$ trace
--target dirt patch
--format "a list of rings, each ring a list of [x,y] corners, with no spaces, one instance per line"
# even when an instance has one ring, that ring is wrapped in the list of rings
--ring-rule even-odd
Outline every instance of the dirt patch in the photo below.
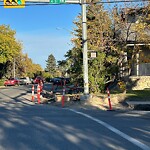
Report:
[[[116,95],[112,95],[110,98],[110,104],[107,95],[98,95],[100,96],[95,95],[91,95],[89,99],[85,100],[80,100],[80,95],[70,96],[65,96],[64,99],[64,107],[76,108],[93,109],[110,110],[124,110],[129,109],[129,106],[124,102],[125,96],[125,94],[120,94]],[[49,97],[47,93],[47,95],[43,95],[48,97],[42,99],[42,103],[48,103],[55,106],[58,106],[62,107],[62,95],[54,95],[56,96],[49,95]]]
[[[92,109],[110,110],[110,107],[108,99],[108,95],[106,94],[104,94],[99,95],[91,95],[89,99],[87,100],[80,100],[80,95],[71,95],[65,96],[64,107],[75,108]],[[112,94],[110,95],[110,99],[111,109],[114,110],[134,110],[132,109],[139,110],[146,110],[150,111],[150,106],[147,105],[143,106],[143,105],[132,107],[127,104],[126,101],[129,100],[129,99],[124,92],[120,94]],[[56,95],[50,92],[45,92],[41,97],[41,103],[46,104],[54,105],[55,106],[62,107],[62,95]],[[31,93],[30,93],[24,97],[29,100],[30,102],[31,100]],[[37,99],[35,95],[35,99],[34,102],[37,102]]]

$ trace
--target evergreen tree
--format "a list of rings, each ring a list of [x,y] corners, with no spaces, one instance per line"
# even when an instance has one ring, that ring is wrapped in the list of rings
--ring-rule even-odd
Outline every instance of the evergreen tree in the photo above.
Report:
[[[111,23],[112,23],[110,18],[108,12],[104,11],[103,5],[101,4],[92,3],[88,5],[87,10],[87,36],[88,50],[93,50],[97,51],[97,58],[88,61],[89,75],[89,82],[90,92],[96,92],[103,91],[105,83],[112,78],[112,76],[116,73],[117,69],[117,59],[118,53],[113,46],[113,43],[111,39],[112,30],[111,27]],[[66,55],[68,61],[70,62],[71,66],[69,70],[71,74],[70,76],[79,84],[83,84],[83,61],[82,44],[81,46],[82,38],[82,24],[81,15],[79,15],[77,19],[74,23],[76,27],[74,30],[74,34],[75,36],[72,40],[73,44],[75,45]],[[90,58],[90,53],[88,53],[88,57]]]
[[[45,70],[51,74],[53,76],[55,76],[56,70],[56,61],[55,57],[51,54],[47,57],[49,58],[46,60],[47,65],[46,63],[46,69]]]
[[[91,3],[87,8],[88,11],[87,14],[88,39],[88,49],[97,51],[97,58],[95,58],[91,60],[89,60],[89,82],[90,92],[95,92],[93,93],[99,92],[104,90],[106,82],[107,82],[112,79],[112,77],[117,71],[117,61],[118,51],[115,50],[111,36],[112,34],[112,29],[111,27],[112,23],[108,12],[104,10],[103,5],[101,4]]]

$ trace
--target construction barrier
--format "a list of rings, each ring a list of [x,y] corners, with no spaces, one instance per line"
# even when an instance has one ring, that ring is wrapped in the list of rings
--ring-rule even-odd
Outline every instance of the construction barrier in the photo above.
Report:
[[[34,103],[34,84],[32,87],[32,100]]]
[[[41,91],[40,86],[38,83],[37,90],[37,96],[38,104],[40,104],[40,89]]]
[[[43,83],[41,79],[39,84],[40,86],[40,94],[43,90]]]
[[[107,88],[108,100],[109,106],[109,110],[112,110],[112,107],[110,99],[110,92],[108,88]]]

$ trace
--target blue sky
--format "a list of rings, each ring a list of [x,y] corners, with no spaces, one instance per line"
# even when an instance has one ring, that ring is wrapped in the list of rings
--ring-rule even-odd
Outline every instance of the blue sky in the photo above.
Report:
[[[46,68],[46,61],[49,55],[53,54],[57,61],[65,59],[64,56],[68,50],[72,47],[70,41],[72,37],[70,33],[74,26],[73,22],[81,11],[81,6],[77,4],[68,4],[64,5],[59,5],[37,6],[27,6],[24,8],[14,8],[16,9],[8,8],[3,8],[3,6],[0,7],[0,24],[3,24],[10,25],[11,29],[16,30],[16,38],[22,42],[23,44],[23,52],[28,54],[28,57],[32,59],[34,63],[40,64],[44,70],[45,66]],[[4,4],[1,1],[0,4]]]

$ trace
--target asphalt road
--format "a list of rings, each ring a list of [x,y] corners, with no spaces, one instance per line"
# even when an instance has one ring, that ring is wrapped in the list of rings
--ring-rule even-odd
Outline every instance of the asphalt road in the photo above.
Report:
[[[24,86],[17,87],[8,87],[0,89],[0,150],[71,150],[137,150],[150,150],[150,119],[149,115],[143,115],[145,114],[149,114],[150,112],[138,112],[130,111],[132,112],[114,111],[107,111],[83,109],[79,109],[75,110],[68,108],[55,107],[48,104],[35,104],[25,99],[24,96],[30,92],[31,88]]]

